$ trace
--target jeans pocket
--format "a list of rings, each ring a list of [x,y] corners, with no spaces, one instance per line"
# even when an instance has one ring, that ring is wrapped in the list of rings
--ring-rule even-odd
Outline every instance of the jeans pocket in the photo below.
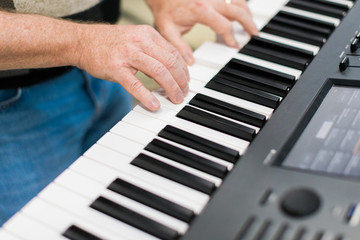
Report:
[[[21,88],[18,88],[14,89],[6,89],[0,90],[0,111],[9,108],[14,104],[21,98],[22,94],[22,90]]]

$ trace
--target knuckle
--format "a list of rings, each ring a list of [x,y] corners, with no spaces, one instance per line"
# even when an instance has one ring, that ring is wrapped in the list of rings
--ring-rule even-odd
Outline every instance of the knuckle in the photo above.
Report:
[[[141,90],[143,86],[143,84],[139,81],[133,81],[130,85],[130,91],[133,93],[141,91]]]
[[[155,78],[162,75],[166,72],[166,68],[159,62],[157,63],[155,63],[152,68],[152,72],[153,72]]]

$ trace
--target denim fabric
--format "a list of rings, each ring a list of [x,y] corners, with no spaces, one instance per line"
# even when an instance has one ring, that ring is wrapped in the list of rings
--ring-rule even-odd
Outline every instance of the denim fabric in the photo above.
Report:
[[[132,109],[132,97],[118,84],[97,79],[78,69],[74,69],[67,73],[50,81],[22,89],[14,89],[0,90],[0,226],[65,169],[99,138]]]

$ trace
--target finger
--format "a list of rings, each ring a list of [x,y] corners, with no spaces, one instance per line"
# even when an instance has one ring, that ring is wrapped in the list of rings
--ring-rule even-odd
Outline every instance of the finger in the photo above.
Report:
[[[226,9],[225,16],[227,17],[231,20],[238,21],[250,35],[256,35],[258,32],[257,28],[252,18],[245,9],[235,5],[230,6]]]
[[[252,14],[248,6],[246,1],[244,0],[232,0],[231,4],[228,6],[231,7],[231,5],[235,5],[243,9],[251,16],[252,16]]]
[[[188,84],[186,80],[182,79],[182,81],[176,81],[171,74],[168,69],[163,63],[148,55],[144,53],[139,53],[139,56],[135,60],[130,63],[132,67],[141,71],[152,78],[164,89],[168,96],[170,100],[174,103],[180,103],[183,101],[184,97],[188,90]]]
[[[194,62],[193,53],[192,55],[192,50],[188,44],[182,39],[181,31],[175,26],[169,23],[170,24],[165,24],[163,28],[159,29],[160,33],[179,51],[185,61],[188,65],[192,65]]]
[[[146,88],[140,80],[135,77],[132,72],[128,70],[125,70],[121,71],[121,75],[118,76],[116,82],[119,82],[126,90],[127,91],[138,100],[147,108],[152,111],[157,111],[160,107],[160,103],[156,97]]]
[[[234,37],[232,26],[232,24],[229,20],[219,13],[213,9],[209,9],[206,13],[202,14],[200,20],[199,18],[200,23],[207,25],[214,30],[217,34],[221,35],[227,45],[233,47],[238,48],[238,46]]]
[[[144,49],[144,52],[153,57],[164,64],[165,66],[169,68],[170,72],[173,74],[174,78],[178,81],[186,80],[186,82],[190,82],[190,78],[186,62],[185,61],[182,56],[177,49],[177,48],[164,39],[157,31],[155,35],[152,40],[153,40],[155,44],[149,45]],[[164,60],[164,56],[167,56]]]

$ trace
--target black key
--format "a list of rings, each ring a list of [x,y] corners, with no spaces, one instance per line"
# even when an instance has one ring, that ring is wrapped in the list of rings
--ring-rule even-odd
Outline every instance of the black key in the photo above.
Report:
[[[115,179],[108,187],[108,189],[132,199],[136,201],[144,204],[167,214],[181,220],[189,223],[195,216],[194,212],[184,207],[170,201],[161,197],[141,188],[126,181],[121,179]]]
[[[239,152],[237,151],[209,140],[203,138],[193,134],[174,127],[169,125],[167,125],[164,129],[160,131],[158,135],[164,138],[192,148],[216,157],[220,158],[229,162],[234,163],[238,160],[239,156]]]
[[[206,86],[208,88],[221,92],[243,99],[256,103],[269,107],[273,108],[277,108],[281,100],[281,97],[266,92],[248,87],[225,79],[221,79],[215,76]]]
[[[295,77],[291,75],[273,70],[274,69],[271,69],[256,65],[237,59],[233,58],[226,64],[225,68],[229,68],[234,70],[241,71],[256,77],[254,78],[258,78],[261,80],[270,79],[276,81],[285,83],[290,84],[294,84],[295,80]]]
[[[67,238],[73,240],[102,240],[102,239],[80,228],[74,225],[71,225],[62,235]]]
[[[266,116],[262,115],[263,114],[256,113],[246,109],[221,101],[202,94],[196,94],[190,102],[190,106],[191,105],[213,112],[230,118],[250,124],[258,127],[262,127],[266,121]]]
[[[293,28],[285,25],[274,22],[269,22],[261,31],[287,38],[306,43],[321,47],[326,42],[326,38],[322,36],[317,36],[312,33],[311,33]]]
[[[153,220],[120,205],[103,197],[99,196],[90,206],[90,207],[99,211],[105,214],[128,224],[134,227],[142,230],[159,238],[164,239],[168,239],[170,240],[179,238],[179,233],[176,231]]]
[[[256,134],[256,131],[253,129],[222,118],[206,112],[200,110],[189,106],[185,106],[177,115],[177,117],[193,122],[218,131],[240,138],[244,139],[248,141],[252,141]]]
[[[280,22],[291,25],[300,29],[308,30],[310,32],[321,34],[328,37],[335,28],[335,25],[332,23],[322,21],[322,20],[311,18],[293,13],[284,11],[279,11],[279,13],[274,17],[273,17],[271,21],[275,21]]]
[[[312,52],[294,47],[283,44],[273,41],[261,38],[255,35],[245,46],[245,47],[240,50],[240,53],[246,54],[280,64],[301,70],[305,70],[305,69],[309,64],[312,60],[313,56]]]
[[[153,141],[148,144],[145,148],[147,150],[154,153],[172,160],[188,166],[195,169],[202,171],[220,178],[224,178],[228,171],[226,167],[207,159],[189,152],[169,144],[162,141],[158,139],[154,139]]]
[[[234,69],[227,67],[223,67],[220,71],[215,77],[228,80],[237,83],[241,84],[248,87],[260,90],[274,94],[283,97],[290,91],[290,89],[289,85],[281,82],[275,81],[271,79],[265,79],[261,77],[257,77],[247,73],[240,70]]]
[[[191,174],[187,172],[177,168],[155,159],[144,154],[139,154],[131,163],[131,164],[141,168],[169,179],[179,183],[207,194],[211,194],[215,189],[215,184],[206,180]]]
[[[304,10],[333,17],[340,19],[342,19],[346,14],[348,10],[348,8],[343,5],[333,2],[324,1],[304,0],[291,0],[287,3],[286,7],[287,6]]]

